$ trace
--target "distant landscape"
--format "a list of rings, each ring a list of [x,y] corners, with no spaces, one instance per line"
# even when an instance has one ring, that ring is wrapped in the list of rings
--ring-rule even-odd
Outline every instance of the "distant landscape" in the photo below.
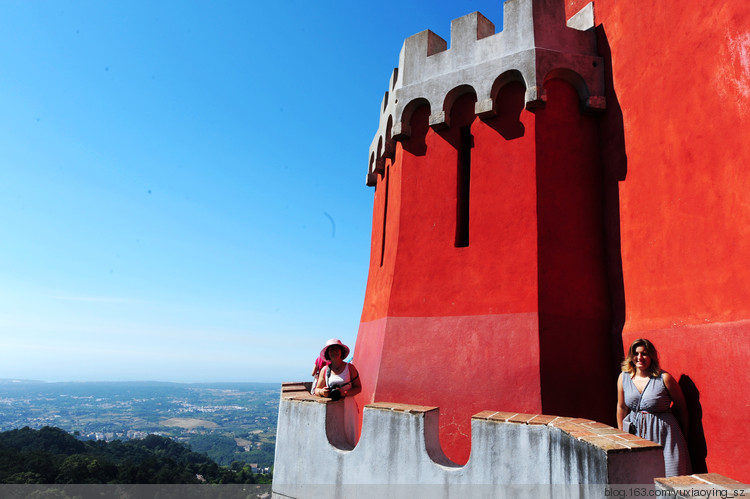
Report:
[[[40,429],[47,426],[56,427],[72,434],[79,440],[91,440],[112,442],[144,439],[149,435],[159,435],[187,445],[193,452],[204,453],[220,465],[229,466],[233,463],[246,463],[257,473],[268,472],[273,465],[280,385],[264,383],[226,383],[190,384],[155,382],[69,382],[49,383],[38,381],[2,379],[0,383],[0,432],[23,428]]]

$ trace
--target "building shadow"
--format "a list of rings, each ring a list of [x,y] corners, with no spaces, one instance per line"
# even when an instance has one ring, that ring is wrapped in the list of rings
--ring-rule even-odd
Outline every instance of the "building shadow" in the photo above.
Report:
[[[496,103],[496,116],[491,119],[485,119],[486,124],[492,128],[506,140],[513,140],[524,136],[525,132],[525,127],[521,121],[521,114],[525,107],[524,102],[524,98],[526,89],[523,83],[518,81],[512,81],[503,86],[499,91],[495,99]]]
[[[625,357],[622,342],[622,332],[624,327],[626,306],[621,248],[619,182],[625,181],[627,174],[627,160],[623,114],[615,89],[612,68],[612,53],[604,26],[600,25],[595,28],[598,51],[604,62],[605,95],[607,106],[599,121],[599,132],[602,164],[604,171],[604,191],[605,234],[607,253],[607,270],[612,311],[612,320],[610,332],[611,356],[613,368],[613,378],[616,379],[620,372],[619,361]]]
[[[689,424],[688,433],[686,436],[693,473],[707,473],[707,466],[706,462],[707,452],[707,446],[702,423],[702,407],[700,401],[700,392],[690,377],[686,375],[682,375],[679,380],[679,384],[684,394],[688,412]]]
[[[481,119],[506,141],[513,141],[527,135],[522,114],[525,110],[535,113],[537,196],[540,339],[543,410],[547,413],[584,417],[615,425],[616,383],[623,357],[622,333],[625,322],[625,296],[621,246],[619,183],[626,179],[627,162],[623,114],[614,85],[611,50],[603,25],[594,29],[603,63],[606,109],[601,112],[577,107],[581,96],[551,75],[545,82],[546,105],[526,107],[524,81],[515,80],[505,83],[494,97],[495,115]],[[592,359],[588,366],[597,375],[590,377],[588,394],[571,394],[569,388],[577,383],[583,373],[570,369],[560,352],[569,349],[572,338],[578,340],[577,350],[585,357]]]
[[[424,156],[427,151],[427,146],[425,141],[427,132],[429,128],[429,118],[431,111],[429,104],[423,104],[416,108],[410,117],[409,124],[411,131],[409,138],[401,142],[404,150],[415,156]]]

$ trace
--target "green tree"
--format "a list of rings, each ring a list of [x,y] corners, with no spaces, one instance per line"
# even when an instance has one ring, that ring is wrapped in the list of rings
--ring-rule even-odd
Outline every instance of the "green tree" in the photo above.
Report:
[[[6,478],[2,483],[11,484],[40,484],[45,483],[43,478],[41,474],[29,471],[23,472],[15,473]]]

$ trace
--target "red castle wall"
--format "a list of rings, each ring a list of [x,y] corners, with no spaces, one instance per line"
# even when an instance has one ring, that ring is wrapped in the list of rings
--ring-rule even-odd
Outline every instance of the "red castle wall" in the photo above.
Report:
[[[668,0],[646,4],[597,0],[595,15],[600,41],[605,36],[611,51],[613,85],[624,119],[624,138],[627,156],[627,174],[620,184],[621,240],[626,319],[621,342],[626,347],[634,338],[647,337],[655,342],[666,369],[679,380],[691,406],[690,448],[694,466],[707,466],[708,470],[750,483],[750,440],[747,428],[750,399],[750,376],[745,366],[750,354],[750,168],[750,5],[746,2],[703,2],[692,0]],[[569,15],[585,4],[581,1],[568,1]]]
[[[388,160],[376,187],[370,272],[364,310],[355,351],[365,400],[406,402],[441,407],[441,440],[447,454],[459,463],[467,462],[470,450],[470,416],[489,407],[607,419],[615,397],[607,376],[610,364],[609,353],[609,301],[604,264],[602,177],[599,159],[597,121],[580,113],[579,97],[569,84],[555,79],[547,84],[548,105],[533,112],[523,110],[524,86],[510,83],[499,95],[500,116],[486,122],[474,117],[474,94],[466,94],[455,103],[448,130],[437,131],[427,128],[428,106],[414,113],[412,138],[397,147],[394,161]],[[471,154],[470,241],[468,247],[455,247],[458,149],[461,127],[470,126],[473,139]],[[587,390],[569,390],[570,383],[580,386],[583,375],[587,381]],[[592,392],[601,402],[590,404]],[[579,358],[571,369],[571,356]]]
[[[680,381],[691,409],[691,427],[688,437],[695,471],[717,472],[750,483],[750,442],[747,436],[748,375],[743,362],[750,353],[750,150],[750,3],[664,0],[647,4],[598,0],[595,14],[600,54],[608,60],[607,109],[602,116],[580,115],[576,97],[568,84],[555,80],[547,83],[548,101],[545,109],[519,110],[519,89],[509,88],[500,99],[505,113],[490,123],[471,117],[471,93],[457,102],[449,129],[439,132],[426,127],[427,110],[415,114],[411,139],[400,144],[376,185],[369,278],[354,360],[362,374],[363,390],[360,401],[388,401],[441,406],[441,441],[450,458],[464,463],[469,455],[469,415],[487,409],[583,416],[614,424],[616,367],[624,348],[638,336],[654,340],[666,369]],[[470,243],[466,248],[455,248],[456,129],[469,123],[474,140],[471,164]],[[585,5],[585,1],[567,0],[569,17]]]

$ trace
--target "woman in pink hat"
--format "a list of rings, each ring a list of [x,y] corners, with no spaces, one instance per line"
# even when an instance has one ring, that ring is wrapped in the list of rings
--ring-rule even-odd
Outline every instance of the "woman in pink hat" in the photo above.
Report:
[[[334,400],[344,399],[344,434],[347,441],[354,447],[357,440],[357,429],[359,409],[354,396],[361,392],[361,385],[358,372],[354,365],[343,360],[349,355],[350,349],[338,339],[330,339],[321,352],[321,356],[331,362],[320,371],[317,382],[313,391],[314,395],[330,398]]]
[[[329,397],[335,400],[356,395],[361,392],[361,385],[357,369],[350,363],[345,362],[344,359],[349,355],[350,349],[338,339],[329,339],[319,355],[329,361],[329,365],[320,370],[314,392],[315,395],[323,397]]]

